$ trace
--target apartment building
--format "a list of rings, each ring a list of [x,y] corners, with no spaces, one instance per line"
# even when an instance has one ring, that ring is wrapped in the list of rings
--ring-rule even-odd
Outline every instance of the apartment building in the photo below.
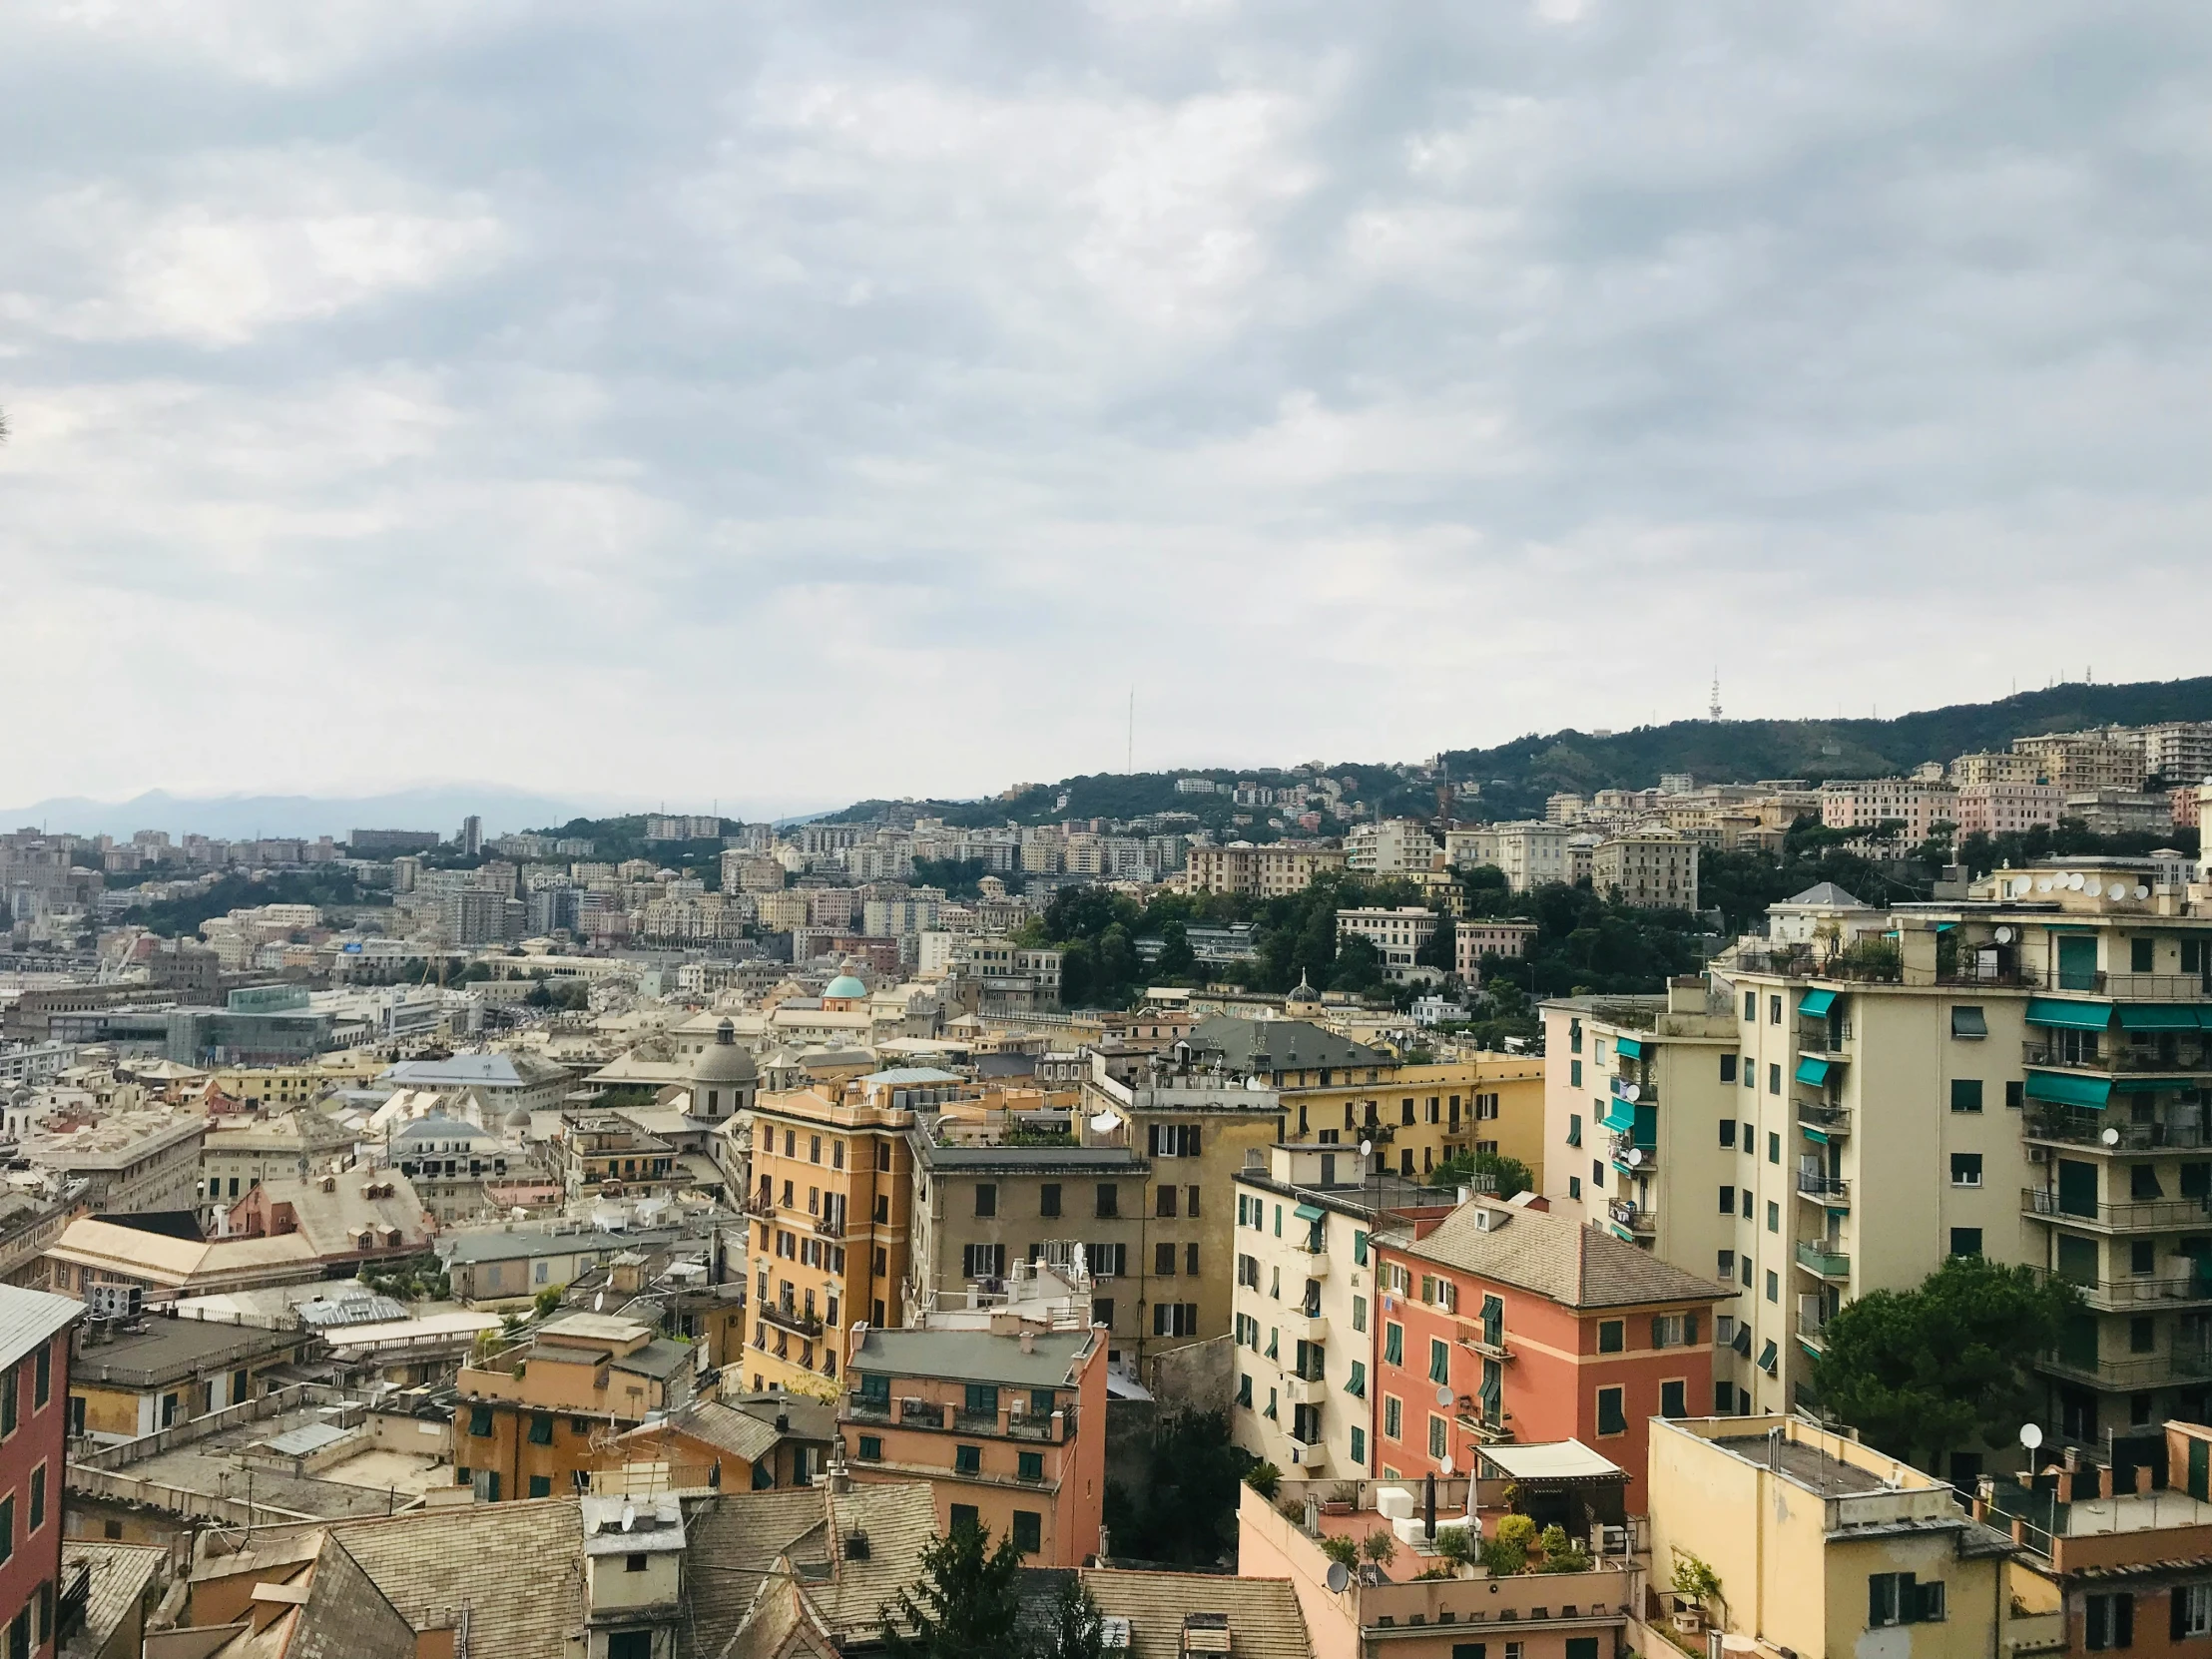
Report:
[[[2149,770],[2146,749],[2111,731],[2046,734],[2013,741],[2012,752],[2034,759],[2046,780],[2066,793],[2112,789],[2131,793],[2143,790]]]
[[[968,1523],[1011,1542],[1033,1566],[1079,1568],[1099,1552],[1105,1481],[1107,1341],[1099,1330],[1038,1330],[1009,1315],[998,1330],[861,1330],[851,1343],[838,1424],[847,1468],[855,1484],[923,1480],[932,1490],[940,1533]]]
[[[1957,790],[1948,784],[1906,777],[1843,781],[1825,785],[1820,792],[1820,821],[1826,828],[1872,831],[1893,821],[1903,824],[1903,834],[1908,843],[1917,844],[1929,838],[1936,823],[1957,823]]]
[[[2035,755],[2010,752],[1983,752],[1961,755],[1953,759],[1946,769],[1947,780],[1962,793],[1967,787],[1993,784],[2044,784],[2049,782],[2043,762]]]
[[[1606,837],[1592,851],[1591,879],[1595,890],[1637,907],[1693,910],[1698,907],[1698,843],[1673,830],[1634,830]]]
[[[2064,803],[2064,794],[2056,786],[2030,781],[1986,781],[1958,785],[1954,821],[1960,835],[1979,833],[1991,835],[2023,833],[2032,828],[2056,825]]]
[[[453,1444],[456,1477],[470,1484],[478,1502],[570,1495],[589,1484],[589,1472],[600,1465],[604,1443],[618,1430],[638,1425],[652,1414],[676,1411],[693,1396],[697,1348],[658,1336],[647,1324],[618,1316],[569,1312],[535,1327],[524,1341],[466,1362],[457,1373]]]
[[[750,1388],[788,1388],[834,1380],[839,1348],[833,1334],[850,1320],[882,1329],[904,1322],[913,1186],[909,1132],[914,1126],[913,1092],[892,1073],[876,1074],[872,1083],[758,1094],[754,1112],[751,1197],[754,1330],[741,1363]]]
[[[1354,1147],[1309,1142],[1277,1144],[1235,1176],[1235,1285],[1232,1320],[1237,1365],[1231,1428],[1238,1445],[1300,1478],[1358,1477],[1369,1469],[1374,1426],[1370,1381],[1379,1298],[1370,1242],[1379,1215],[1386,1211],[1441,1217],[1449,1212],[1453,1196],[1394,1175],[1372,1175]]]
[[[904,1305],[916,1315],[956,1307],[1003,1284],[1020,1264],[1041,1263],[1072,1272],[1079,1248],[1092,1291],[1088,1322],[1106,1331],[1113,1358],[1134,1352],[1145,1336],[1146,1310],[1198,1274],[1202,1265],[1196,1240],[1176,1240],[1203,1211],[1197,1186],[1171,1182],[1176,1239],[1157,1235],[1152,1211],[1165,1200],[1151,1190],[1154,1160],[1125,1144],[1083,1145],[1071,1134],[1064,1144],[962,1144],[925,1116],[907,1136],[916,1184]]]
[[[80,1329],[67,1384],[69,1433],[103,1445],[136,1439],[257,1397],[268,1389],[268,1373],[295,1364],[311,1350],[311,1339],[299,1329],[278,1331],[154,1315],[121,1329],[104,1320]]]
[[[1346,868],[1347,855],[1343,849],[1291,842],[1256,844],[1238,841],[1222,846],[1194,845],[1189,848],[1181,873],[1176,877],[1183,890],[1192,892],[1245,893],[1264,898],[1303,892],[1320,873]]]
[[[2212,775],[2212,723],[2174,722],[2120,731],[2116,736],[2141,752],[2147,773],[2175,786],[2199,784]]]
[[[1483,918],[1458,920],[1455,925],[1454,952],[1454,970],[1468,986],[1478,986],[1481,981],[1481,963],[1485,957],[1493,955],[1508,960],[1522,959],[1540,930],[1536,923]]]
[[[205,1221],[268,1179],[298,1179],[337,1160],[350,1160],[355,1144],[353,1134],[317,1109],[302,1108],[264,1118],[261,1114],[213,1119],[200,1145],[200,1208]]]
[[[1969,1516],[1944,1481],[1797,1415],[1778,1414],[1650,1423],[1649,1516],[1652,1560],[1664,1564],[1692,1556],[1714,1568],[1724,1591],[1697,1610],[1728,1652],[1889,1655],[1899,1659],[2056,1652],[2046,1624],[2017,1603],[2019,1575],[2006,1572],[2013,1540]]]
[[[1415,957],[1433,934],[1439,921],[1435,911],[1415,906],[1389,908],[1366,907],[1340,909],[1335,913],[1339,944],[1349,937],[1360,937],[1374,946],[1381,959],[1384,978],[1398,985],[1418,979],[1441,978],[1442,970],[1417,965]]]
[[[2173,823],[2170,799],[2164,792],[2127,792],[2110,788],[2066,793],[2061,810],[2061,817],[2079,821],[2092,833],[2106,836],[2138,833],[2162,835],[2169,832]]]
[[[1509,891],[1520,892],[1554,882],[1572,882],[1573,876],[1569,845],[1573,832],[1566,825],[1529,821],[1494,824],[1446,830],[1446,860],[1455,867],[1468,868],[1486,865],[1496,867],[1505,875]]]
[[[63,1483],[68,1454],[66,1413],[62,1405],[70,1385],[71,1330],[85,1310],[71,1299],[10,1287],[0,1289],[0,1533],[8,1552],[0,1561],[0,1627],[5,1629],[9,1653],[43,1659],[57,1653],[63,1578]]]
[[[63,1182],[84,1182],[84,1205],[92,1214],[132,1214],[193,1210],[199,1194],[201,1150],[209,1121],[196,1114],[177,1112],[120,1112],[97,1116],[73,1112],[25,1126],[18,1134],[17,1155],[57,1174]]]
[[[1472,1470],[1482,1447],[1502,1441],[1580,1440],[1626,1472],[1626,1507],[1642,1513],[1650,1419],[1691,1415],[1713,1394],[1714,1320],[1735,1297],[1735,1288],[1675,1267],[1605,1231],[1530,1208],[1475,1198],[1440,1220],[1392,1221],[1372,1239],[1381,1286],[1374,1384],[1378,1414],[1374,1459],[1382,1475]]]
[[[1401,819],[1354,827],[1345,837],[1346,866],[1356,874],[1379,879],[1429,869],[1439,849],[1428,826],[1420,821]]]

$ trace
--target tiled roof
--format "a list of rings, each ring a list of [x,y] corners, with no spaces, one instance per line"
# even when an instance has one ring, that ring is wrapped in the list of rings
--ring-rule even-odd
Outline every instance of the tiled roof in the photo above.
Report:
[[[9,1286],[0,1286],[0,1365],[10,1364],[37,1348],[84,1316],[84,1305],[72,1298]]]
[[[1378,1066],[1395,1063],[1394,1058],[1380,1050],[1352,1041],[1310,1021],[1285,1019],[1255,1020],[1220,1014],[1194,1027],[1187,1040],[1195,1053],[1220,1055],[1227,1066],[1237,1070],[1254,1070],[1254,1056],[1265,1055],[1267,1070]]]
[[[472,1652],[500,1655],[500,1659],[571,1659],[570,1636],[585,1620],[580,1507],[573,1497],[470,1505],[332,1525],[331,1531],[381,1591],[417,1630],[447,1625],[458,1609],[468,1609]]]
[[[1570,1308],[1597,1308],[1730,1298],[1735,1289],[1695,1276],[1607,1233],[1560,1216],[1476,1200],[1460,1207],[1416,1243],[1409,1230],[1380,1236],[1384,1248],[1538,1294]],[[1483,1228],[1485,1214],[1502,1222]]]
[[[87,1611],[83,1628],[91,1650],[97,1652],[127,1617],[164,1569],[169,1554],[164,1548],[68,1538],[63,1543],[63,1586],[70,1584],[79,1565],[90,1569]]]
[[[327,1538],[314,1567],[307,1598],[299,1612],[294,1637],[285,1651],[285,1659],[414,1659],[417,1649],[416,1630],[337,1539]]]
[[[648,1424],[628,1431],[624,1438],[649,1439],[665,1430],[692,1437],[754,1464],[762,1460],[784,1438],[826,1443],[836,1439],[835,1406],[790,1393],[751,1406],[709,1398],[695,1399],[660,1423]],[[779,1408],[786,1413],[790,1428],[780,1435],[775,1423]]]
[[[1096,1339],[1090,1331],[1040,1333],[1027,1337],[978,1331],[868,1330],[846,1369],[896,1378],[926,1378],[1032,1387],[1071,1387]]]
[[[1185,1616],[1192,1614],[1227,1615],[1232,1651],[1239,1659],[1309,1659],[1314,1650],[1292,1581],[1204,1574],[1093,1568],[1080,1575],[1103,1616],[1128,1619],[1131,1632],[1130,1659],[1181,1659]]]
[[[826,1513],[825,1494],[817,1489],[801,1488],[721,1495],[687,1521],[688,1554],[692,1562],[706,1564],[685,1573],[690,1617],[681,1628],[682,1659],[705,1659],[719,1654],[754,1605],[765,1572],[800,1540],[822,1528]]]
[[[830,1543],[834,1560],[830,1582],[810,1589],[810,1599],[830,1631],[842,1636],[875,1635],[881,1631],[883,1610],[918,1581],[920,1556],[937,1532],[934,1496],[928,1484],[918,1482],[858,1485],[830,1498],[835,1524]],[[852,1559],[845,1542],[854,1531],[866,1532],[869,1552],[865,1560]]]

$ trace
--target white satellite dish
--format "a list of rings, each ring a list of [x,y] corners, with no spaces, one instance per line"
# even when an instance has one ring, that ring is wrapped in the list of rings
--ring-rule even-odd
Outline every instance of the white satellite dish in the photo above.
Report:
[[[626,1502],[622,1510],[620,1520],[621,1529],[625,1532],[631,1531],[635,1525],[636,1515],[634,1505]]]
[[[1332,1561],[1326,1575],[1326,1583],[1331,1593],[1343,1593],[1350,1584],[1350,1569],[1342,1562]]]
[[[2079,871],[2067,874],[2066,882],[2067,890],[2080,891],[2086,887],[2086,878]]]
[[[1373,1152],[1373,1142],[1368,1140],[1363,1140],[1360,1144],[1360,1153],[1363,1158],[1371,1156]]]
[[[2108,1147],[2116,1146],[2120,1139],[2119,1131],[2114,1127],[2106,1127],[2100,1133],[2099,1138],[2102,1144]]]
[[[1103,1111],[1088,1119],[1089,1126],[1094,1133],[1102,1134],[1111,1132],[1120,1121],[1113,1113]]]
[[[2111,899],[2117,900],[2125,898],[2128,892],[2126,884],[2118,882],[2112,882],[2107,889],[2106,896]]]
[[[2002,925],[1995,928],[1993,936],[1995,941],[1999,944],[2008,944],[2014,941],[2014,929],[2008,925]]]
[[[1644,1159],[1644,1151],[1640,1148],[1632,1147],[1629,1151],[1625,1161],[1632,1167],[1640,1166]]]
[[[2020,1427],[2017,1438],[2020,1444],[2031,1451],[2039,1447],[2043,1439],[2042,1431],[2037,1423],[2030,1421]]]
[[[2148,898],[2150,894],[2149,886],[2138,883],[2133,889],[2133,897],[2138,901]]]
[[[603,1312],[605,1301],[605,1293],[602,1291],[595,1295],[593,1307],[595,1313]]]
[[[1446,1384],[1437,1388],[1436,1401],[1439,1405],[1449,1405],[1453,1403],[1454,1397],[1453,1390]]]
[[[1633,1082],[1622,1087],[1621,1092],[1621,1097],[1628,1102],[1634,1104],[1640,1097],[1640,1087]]]
[[[2051,878],[2046,876],[2038,879],[2035,884],[2036,890],[2046,892],[2052,890],[2053,882]]]

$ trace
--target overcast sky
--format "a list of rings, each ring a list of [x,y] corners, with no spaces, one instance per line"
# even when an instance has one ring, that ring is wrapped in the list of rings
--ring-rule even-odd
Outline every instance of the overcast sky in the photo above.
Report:
[[[1401,758],[1573,724],[1617,727],[1702,713],[1715,660],[1731,715],[1889,714],[2072,678],[2162,678],[2206,670],[2212,10],[2196,5],[1441,3],[594,4],[373,0],[19,0],[0,13],[0,388],[15,434],[0,456],[0,794],[370,790],[458,780],[675,804],[830,805],[864,794],[966,794],[1122,765],[1132,685],[1138,767]]]

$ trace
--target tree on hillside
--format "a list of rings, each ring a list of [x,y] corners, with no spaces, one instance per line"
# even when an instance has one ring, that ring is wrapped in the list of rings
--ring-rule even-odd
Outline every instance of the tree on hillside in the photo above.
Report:
[[[1145,1478],[1134,1492],[1119,1481],[1109,1480],[1105,1493],[1104,1516],[1117,1557],[1191,1566],[1210,1566],[1233,1555],[1237,1537],[1236,1513],[1240,1486],[1256,1460],[1231,1440],[1227,1414],[1220,1412],[1183,1412],[1157,1425],[1145,1456]]]
[[[1373,942],[1362,936],[1354,934],[1343,938],[1338,945],[1334,967],[1329,978],[1329,988],[1356,994],[1370,994],[1380,991],[1384,986],[1381,953]]]
[[[979,1654],[1017,1654],[1020,1619],[1019,1584],[1023,1558],[1008,1535],[992,1550],[985,1530],[971,1521],[962,1521],[923,1548],[915,1594],[901,1589],[896,1606],[882,1608],[884,1646],[893,1659],[972,1659]]]
[[[1196,970],[1197,960],[1184,922],[1176,918],[1166,922],[1161,931],[1162,948],[1154,966],[1156,978],[1172,981],[1190,975]]]
[[[2078,1294],[2061,1279],[2039,1280],[2032,1268],[2000,1266],[1979,1257],[1953,1257],[1912,1291],[1875,1291],[1845,1306],[1828,1321],[1824,1356],[1815,1364],[1814,1381],[1823,1404],[1883,1449],[1932,1469],[1944,1449],[1976,1442],[2003,1443],[2036,1408],[2026,1370],[2035,1357],[2054,1349],[2079,1307]]]

